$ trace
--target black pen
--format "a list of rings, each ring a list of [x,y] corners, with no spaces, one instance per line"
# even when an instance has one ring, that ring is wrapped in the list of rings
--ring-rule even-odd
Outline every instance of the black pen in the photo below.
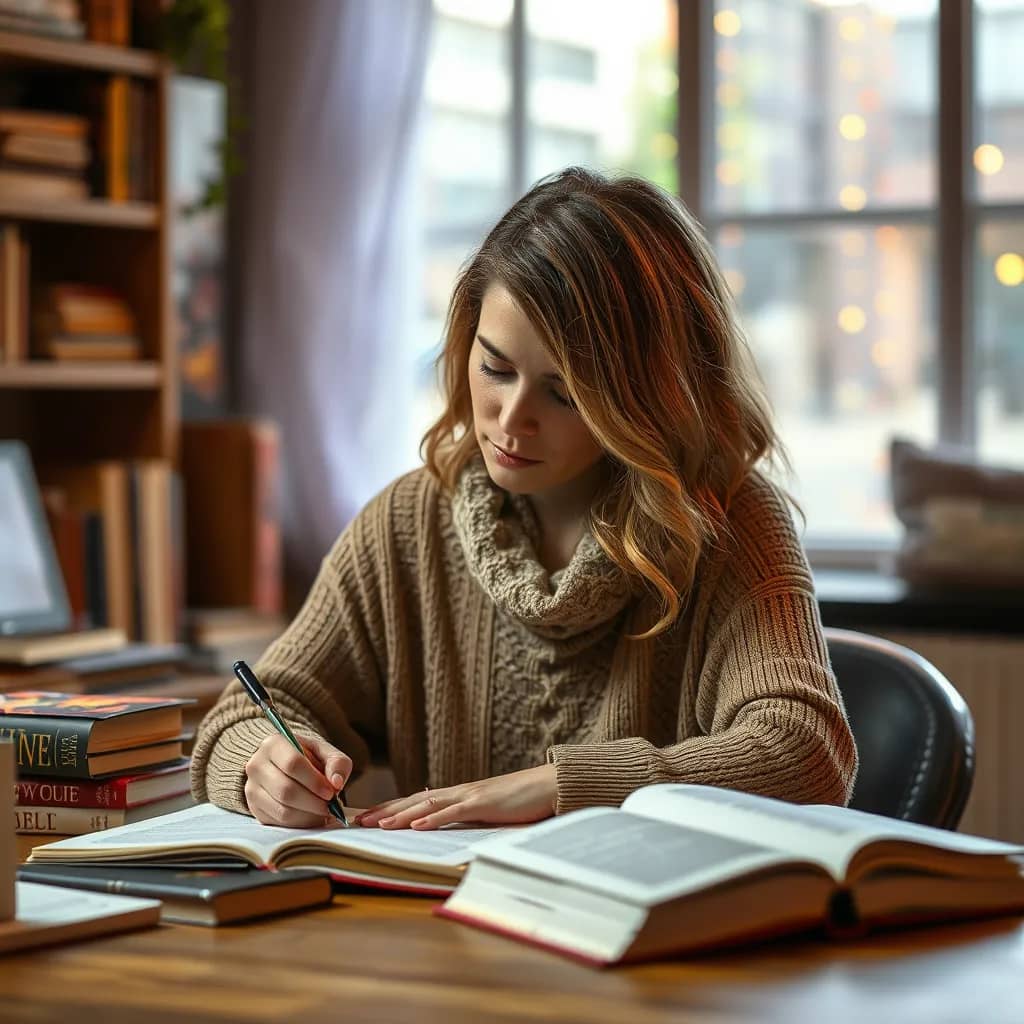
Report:
[[[308,759],[308,755],[276,708],[272,699],[245,661],[238,660],[232,666],[235,675],[253,701],[258,705],[280,734],[286,738],[298,752]],[[336,794],[327,803],[328,809],[334,817],[346,827],[350,827],[343,809],[344,790],[342,790],[340,802]]]

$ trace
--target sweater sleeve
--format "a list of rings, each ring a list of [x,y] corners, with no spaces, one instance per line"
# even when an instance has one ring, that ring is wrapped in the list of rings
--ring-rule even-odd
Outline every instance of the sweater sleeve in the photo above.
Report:
[[[373,639],[384,635],[374,544],[385,516],[384,501],[379,496],[351,523],[322,562],[316,579],[298,615],[253,667],[296,735],[321,735],[351,757],[357,774],[369,761],[368,739],[383,738],[385,655]],[[232,682],[200,724],[192,757],[191,778],[193,794],[198,801],[207,800],[231,810],[248,813],[244,794],[245,764],[273,728],[236,682]]]
[[[658,782],[686,782],[726,787],[797,802],[847,804],[858,767],[856,749],[828,657],[810,572],[781,498],[773,498],[753,523],[739,522],[736,551],[713,585],[701,635],[690,638],[704,650],[695,685],[693,710],[697,733],[663,748],[637,737],[585,744],[552,746],[547,759],[556,766],[558,813],[591,805],[619,805],[633,790]]]

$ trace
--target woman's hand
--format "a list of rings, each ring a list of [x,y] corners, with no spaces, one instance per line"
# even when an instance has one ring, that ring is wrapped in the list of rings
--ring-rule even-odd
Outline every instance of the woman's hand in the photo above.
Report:
[[[435,790],[427,790],[380,804],[364,812],[355,819],[355,823],[364,827],[378,826],[385,829],[412,828],[425,831],[456,822],[502,824],[537,822],[554,814],[557,792],[554,765],[543,765],[509,774]]]
[[[263,824],[302,828],[319,827],[334,820],[327,808],[327,801],[340,791],[352,770],[352,761],[348,756],[321,738],[296,737],[309,756],[309,760],[298,752],[285,737],[275,733],[266,737],[244,767],[247,778],[244,789],[247,804],[254,817]]]

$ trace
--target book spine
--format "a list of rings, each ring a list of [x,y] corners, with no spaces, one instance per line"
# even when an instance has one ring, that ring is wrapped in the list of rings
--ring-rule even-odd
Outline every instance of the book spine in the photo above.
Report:
[[[44,806],[21,806],[14,809],[15,833],[71,835],[81,835],[119,826],[124,823],[125,811],[88,808],[63,808]]]
[[[56,807],[102,809],[123,809],[127,807],[127,788],[118,782],[94,782],[88,781],[58,782],[22,778],[15,783],[15,803],[24,806],[44,805],[51,808]]]
[[[79,720],[66,719],[58,720],[8,715],[0,717],[0,738],[9,738],[14,745],[17,767],[22,772],[40,775],[72,778],[89,776],[87,752],[88,742],[93,722],[87,719]]]

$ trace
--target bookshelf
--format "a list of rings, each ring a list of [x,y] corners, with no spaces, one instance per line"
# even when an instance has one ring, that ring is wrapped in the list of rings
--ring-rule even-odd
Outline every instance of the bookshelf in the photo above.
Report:
[[[48,281],[71,280],[115,289],[125,296],[137,320],[143,358],[129,362],[53,362],[25,355],[0,361],[0,436],[25,440],[35,461],[154,458],[167,459],[177,466],[180,429],[176,358],[170,324],[170,209],[166,148],[170,63],[157,52],[81,40],[0,31],[0,81],[15,85],[46,79],[54,95],[66,94],[71,100],[66,111],[78,113],[75,97],[100,88],[113,76],[127,76],[150,95],[145,144],[151,149],[153,194],[145,199],[111,200],[94,189],[88,198],[54,200],[0,194],[0,221],[15,225],[29,252],[29,288]]]

